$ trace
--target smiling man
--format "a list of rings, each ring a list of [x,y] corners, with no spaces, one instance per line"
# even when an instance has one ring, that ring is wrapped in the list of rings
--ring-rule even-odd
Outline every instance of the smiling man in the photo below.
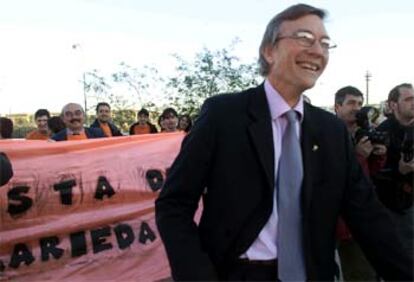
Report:
[[[379,273],[386,280],[412,280],[412,255],[405,252],[394,231],[393,223],[387,211],[378,201],[370,183],[364,176],[355,158],[345,125],[333,115],[303,101],[302,92],[313,87],[328,63],[330,49],[334,47],[324,26],[325,11],[299,3],[277,14],[268,24],[259,51],[260,70],[266,81],[259,86],[239,93],[215,96],[206,100],[194,126],[183,142],[180,152],[169,171],[166,182],[156,202],[156,221],[170,261],[173,278],[178,280],[284,281],[333,280],[335,271],[334,255],[335,245],[335,229],[338,216],[342,215],[356,238]],[[201,197],[203,201],[202,215],[198,224],[193,220]]]
[[[57,133],[52,136],[52,139],[56,141],[62,141],[81,140],[93,138],[98,138],[105,137],[103,131],[99,128],[92,128],[84,127],[85,114],[83,108],[79,104],[73,103],[69,103],[63,107],[61,117],[63,121],[66,126],[66,128]]]
[[[35,113],[34,117],[37,128],[26,135],[26,139],[31,140],[48,140],[50,137],[50,131],[48,125],[48,119],[50,118],[50,114],[48,110],[44,109],[40,109],[35,112]]]
[[[117,127],[113,124],[112,119],[111,108],[109,104],[105,102],[101,102],[97,104],[96,109],[96,115],[97,117],[90,127],[93,128],[98,128],[102,129],[106,137],[119,136],[123,136],[123,135]]]

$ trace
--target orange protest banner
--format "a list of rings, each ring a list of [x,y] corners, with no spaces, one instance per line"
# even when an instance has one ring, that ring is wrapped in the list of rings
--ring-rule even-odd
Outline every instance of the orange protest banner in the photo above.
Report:
[[[167,170],[177,154],[184,134],[172,133],[59,142],[16,140],[0,140],[0,150],[8,155],[13,165],[14,175],[10,182],[0,188],[0,279],[39,280],[116,280],[155,281],[169,277],[170,273],[167,259],[155,224],[154,201],[165,180]]]

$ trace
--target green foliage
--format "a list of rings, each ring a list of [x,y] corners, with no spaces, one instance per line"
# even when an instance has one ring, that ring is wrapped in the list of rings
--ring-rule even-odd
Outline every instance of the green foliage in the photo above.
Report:
[[[180,113],[187,113],[193,116],[197,115],[200,107],[206,98],[220,93],[235,92],[257,85],[259,77],[256,63],[245,64],[241,63],[238,57],[232,54],[237,41],[236,39],[227,49],[213,50],[205,48],[196,54],[192,61],[187,61],[177,54],[173,55],[177,62],[175,74],[167,79],[162,78],[155,67],[144,66],[140,68],[131,66],[124,62],[119,63],[117,70],[107,77],[95,69],[85,74],[85,90],[88,95],[88,102],[90,109],[99,102],[104,101],[108,102],[114,111],[121,112],[126,109],[133,109],[138,110],[144,107],[152,113],[161,112],[166,101]],[[120,126],[131,120],[130,113],[125,112],[119,118]],[[133,119],[135,122],[135,111]],[[89,99],[94,100],[93,104]]]
[[[163,79],[159,77],[158,70],[154,67],[144,65],[142,69],[137,68],[129,65],[124,62],[121,62],[117,71],[111,75],[114,82],[117,83],[126,85],[128,89],[133,91],[134,95],[137,100],[139,108],[144,107],[152,111],[155,106],[152,95],[153,88],[158,84],[162,84]]]
[[[227,49],[223,49],[214,51],[205,48],[200,52],[196,53],[195,57],[192,62],[188,62],[178,55],[174,55],[178,63],[175,76],[170,78],[167,84],[170,101],[175,108],[182,112],[192,115],[197,114],[202,103],[207,98],[220,93],[226,93],[235,92],[258,84],[258,71],[255,63],[247,64],[243,64],[239,62],[239,58],[231,54],[237,41]]]
[[[123,133],[127,133],[129,132],[129,128],[136,120],[136,113],[134,110],[126,109],[118,109],[113,111],[113,122],[120,128]]]

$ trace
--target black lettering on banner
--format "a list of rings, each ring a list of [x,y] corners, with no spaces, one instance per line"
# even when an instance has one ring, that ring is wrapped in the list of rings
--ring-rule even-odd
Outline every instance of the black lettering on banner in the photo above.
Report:
[[[9,202],[8,207],[8,211],[10,215],[14,215],[22,213],[30,209],[33,203],[32,199],[26,196],[20,194],[25,194],[29,191],[30,187],[26,186],[17,186],[8,191],[7,195],[9,200],[19,201],[21,203],[17,204],[14,204]]]
[[[107,237],[111,235],[110,228],[109,226],[94,230],[91,230],[91,234],[93,249],[93,253],[95,254],[112,248],[112,244],[110,243],[106,243],[106,238],[104,237]]]
[[[140,243],[145,244],[149,239],[152,243],[156,238],[156,236],[155,234],[151,229],[149,225],[146,222],[142,222],[140,227],[139,240]]]
[[[135,236],[132,229],[129,225],[125,224],[119,224],[114,228],[114,232],[115,232],[118,245],[121,250],[126,248],[130,246],[133,242],[135,238]]]
[[[41,256],[41,260],[44,261],[49,261],[49,257],[50,253],[55,259],[58,259],[63,255],[64,251],[63,249],[55,247],[59,244],[59,238],[56,236],[52,236],[54,237],[49,237],[40,239]]]
[[[154,191],[154,192],[162,188],[162,187],[164,183],[164,178],[160,170],[151,169],[146,172],[146,179],[152,191]]]
[[[113,188],[108,181],[105,176],[99,176],[96,190],[95,194],[95,198],[98,199],[102,200],[105,194],[106,196],[107,194],[108,198],[112,197],[115,193],[115,192]]]
[[[71,256],[74,257],[79,257],[83,255],[87,254],[87,246],[85,232],[83,231],[79,231],[81,232],[71,233],[70,236],[71,247],[72,249]]]
[[[61,203],[64,205],[72,205],[72,189],[75,185],[76,187],[76,181],[75,179],[71,179],[71,180],[64,181],[54,185],[54,190],[60,192]]]
[[[30,265],[35,259],[31,252],[30,251],[25,244],[21,243],[19,243],[14,246],[14,248],[9,265],[12,268],[18,268],[23,261],[26,265]]]

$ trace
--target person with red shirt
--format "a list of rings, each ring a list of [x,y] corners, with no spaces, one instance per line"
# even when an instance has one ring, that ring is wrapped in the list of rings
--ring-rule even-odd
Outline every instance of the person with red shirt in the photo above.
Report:
[[[130,126],[129,134],[131,135],[146,134],[158,133],[158,131],[156,127],[149,121],[149,111],[144,108],[142,108],[137,114],[137,119],[138,121]]]

